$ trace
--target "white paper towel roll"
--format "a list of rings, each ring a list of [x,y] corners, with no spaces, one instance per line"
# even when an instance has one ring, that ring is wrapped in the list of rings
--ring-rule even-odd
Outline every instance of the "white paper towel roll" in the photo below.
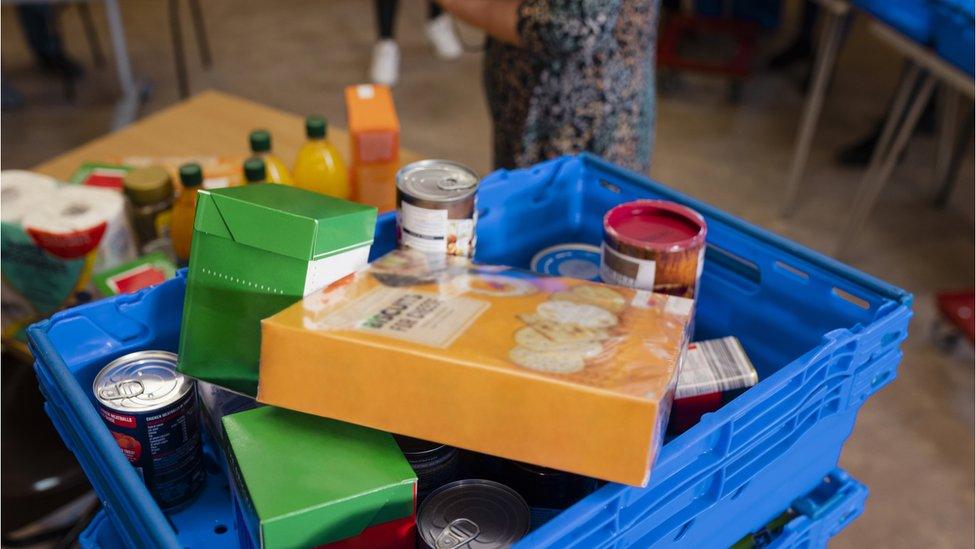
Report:
[[[2,170],[0,174],[0,221],[11,223],[16,223],[53,193],[58,186],[56,180],[48,176],[27,171],[19,170]]]
[[[136,258],[134,240],[126,218],[124,200],[120,192],[93,187],[73,186],[59,187],[46,201],[23,216],[22,223],[25,230],[37,244],[50,254],[65,259],[77,259],[97,250],[94,267],[96,271],[113,267]]]

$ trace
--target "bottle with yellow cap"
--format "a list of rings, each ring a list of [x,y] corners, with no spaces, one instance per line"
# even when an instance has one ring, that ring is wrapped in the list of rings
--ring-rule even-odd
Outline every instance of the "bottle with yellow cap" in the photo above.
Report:
[[[174,251],[178,260],[183,263],[189,260],[198,190],[202,187],[203,179],[203,173],[199,164],[193,163],[187,163],[179,167],[179,174],[183,189],[181,193],[177,198],[172,213],[170,235]]]
[[[341,157],[333,144],[327,140],[327,122],[322,116],[313,115],[306,118],[306,133],[308,140],[299,151],[293,172],[295,185],[304,189],[339,198],[348,199],[351,193],[347,170]]]
[[[254,156],[263,160],[266,168],[266,182],[293,185],[293,179],[286,165],[276,156],[272,152],[272,143],[270,131],[259,129],[251,132],[249,136],[249,141],[251,150]]]
[[[169,174],[164,168],[156,166],[133,169],[124,176],[123,185],[124,192],[129,202],[130,217],[138,240],[141,253],[149,253],[153,251],[168,251],[168,240],[174,193],[173,185]]]
[[[245,180],[247,184],[268,183],[267,175],[267,171],[265,163],[262,159],[255,157],[247,159],[244,163],[244,168]]]

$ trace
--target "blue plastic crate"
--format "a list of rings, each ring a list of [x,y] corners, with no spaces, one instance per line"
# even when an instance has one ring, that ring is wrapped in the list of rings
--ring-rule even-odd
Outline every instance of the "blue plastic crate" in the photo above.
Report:
[[[854,0],[854,4],[921,44],[928,45],[932,42],[934,25],[931,0]]]
[[[614,205],[638,198],[663,198],[680,202],[704,214],[709,227],[696,328],[698,339],[737,335],[757,368],[761,382],[663,447],[646,489],[607,484],[529,535],[519,546],[590,547],[598,546],[673,547],[727,546],[779,514],[799,495],[814,489],[833,470],[863,400],[894,379],[911,313],[912,295],[670,189],[587,155],[553,160],[525,170],[495,172],[485,180],[479,193],[478,260],[525,267],[536,250],[561,242],[600,243],[603,213]],[[31,327],[29,333],[47,410],[68,446],[74,451],[106,507],[106,514],[124,544],[157,547],[210,547],[230,539],[217,532],[234,529],[232,511],[222,474],[209,476],[207,493],[224,497],[205,497],[178,514],[162,514],[118,449],[95,410],[89,388],[98,369],[112,359],[140,348],[176,349],[185,280],[182,274],[154,288],[74,308]],[[372,256],[387,252],[395,246],[395,221],[390,213],[379,218]]]
[[[974,47],[974,19],[972,0],[942,0],[934,2],[934,25],[935,49],[940,56],[968,74],[974,76],[974,62],[976,62],[976,49]]]

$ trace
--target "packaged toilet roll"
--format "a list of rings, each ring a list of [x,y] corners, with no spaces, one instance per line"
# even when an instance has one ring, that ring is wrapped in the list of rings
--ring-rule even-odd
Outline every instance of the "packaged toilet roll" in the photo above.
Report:
[[[134,239],[125,216],[124,199],[119,192],[92,187],[60,185],[36,173],[0,171],[0,188],[3,216],[0,226],[0,270],[2,274],[2,325],[4,342],[14,345],[25,342],[24,328],[64,307],[87,301],[91,295],[90,281],[93,271],[110,268],[136,258]]]

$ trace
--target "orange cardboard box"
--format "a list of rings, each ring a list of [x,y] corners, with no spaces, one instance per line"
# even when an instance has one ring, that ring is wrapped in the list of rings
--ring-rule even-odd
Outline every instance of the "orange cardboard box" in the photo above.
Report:
[[[360,272],[262,321],[262,346],[258,400],[265,403],[534,464],[636,486],[645,486],[666,425],[679,366],[684,354],[693,302],[682,298],[564,278],[546,277],[508,268],[477,265],[462,259],[395,250]]]
[[[380,212],[393,211],[396,207],[396,174],[399,168],[396,162],[365,165],[353,165],[350,169],[351,178],[355,192],[354,201],[376,207]]]
[[[386,86],[371,84],[347,86],[345,93],[350,139],[350,148],[352,152],[352,166],[385,163],[397,163],[399,154],[399,124],[390,89]]]

